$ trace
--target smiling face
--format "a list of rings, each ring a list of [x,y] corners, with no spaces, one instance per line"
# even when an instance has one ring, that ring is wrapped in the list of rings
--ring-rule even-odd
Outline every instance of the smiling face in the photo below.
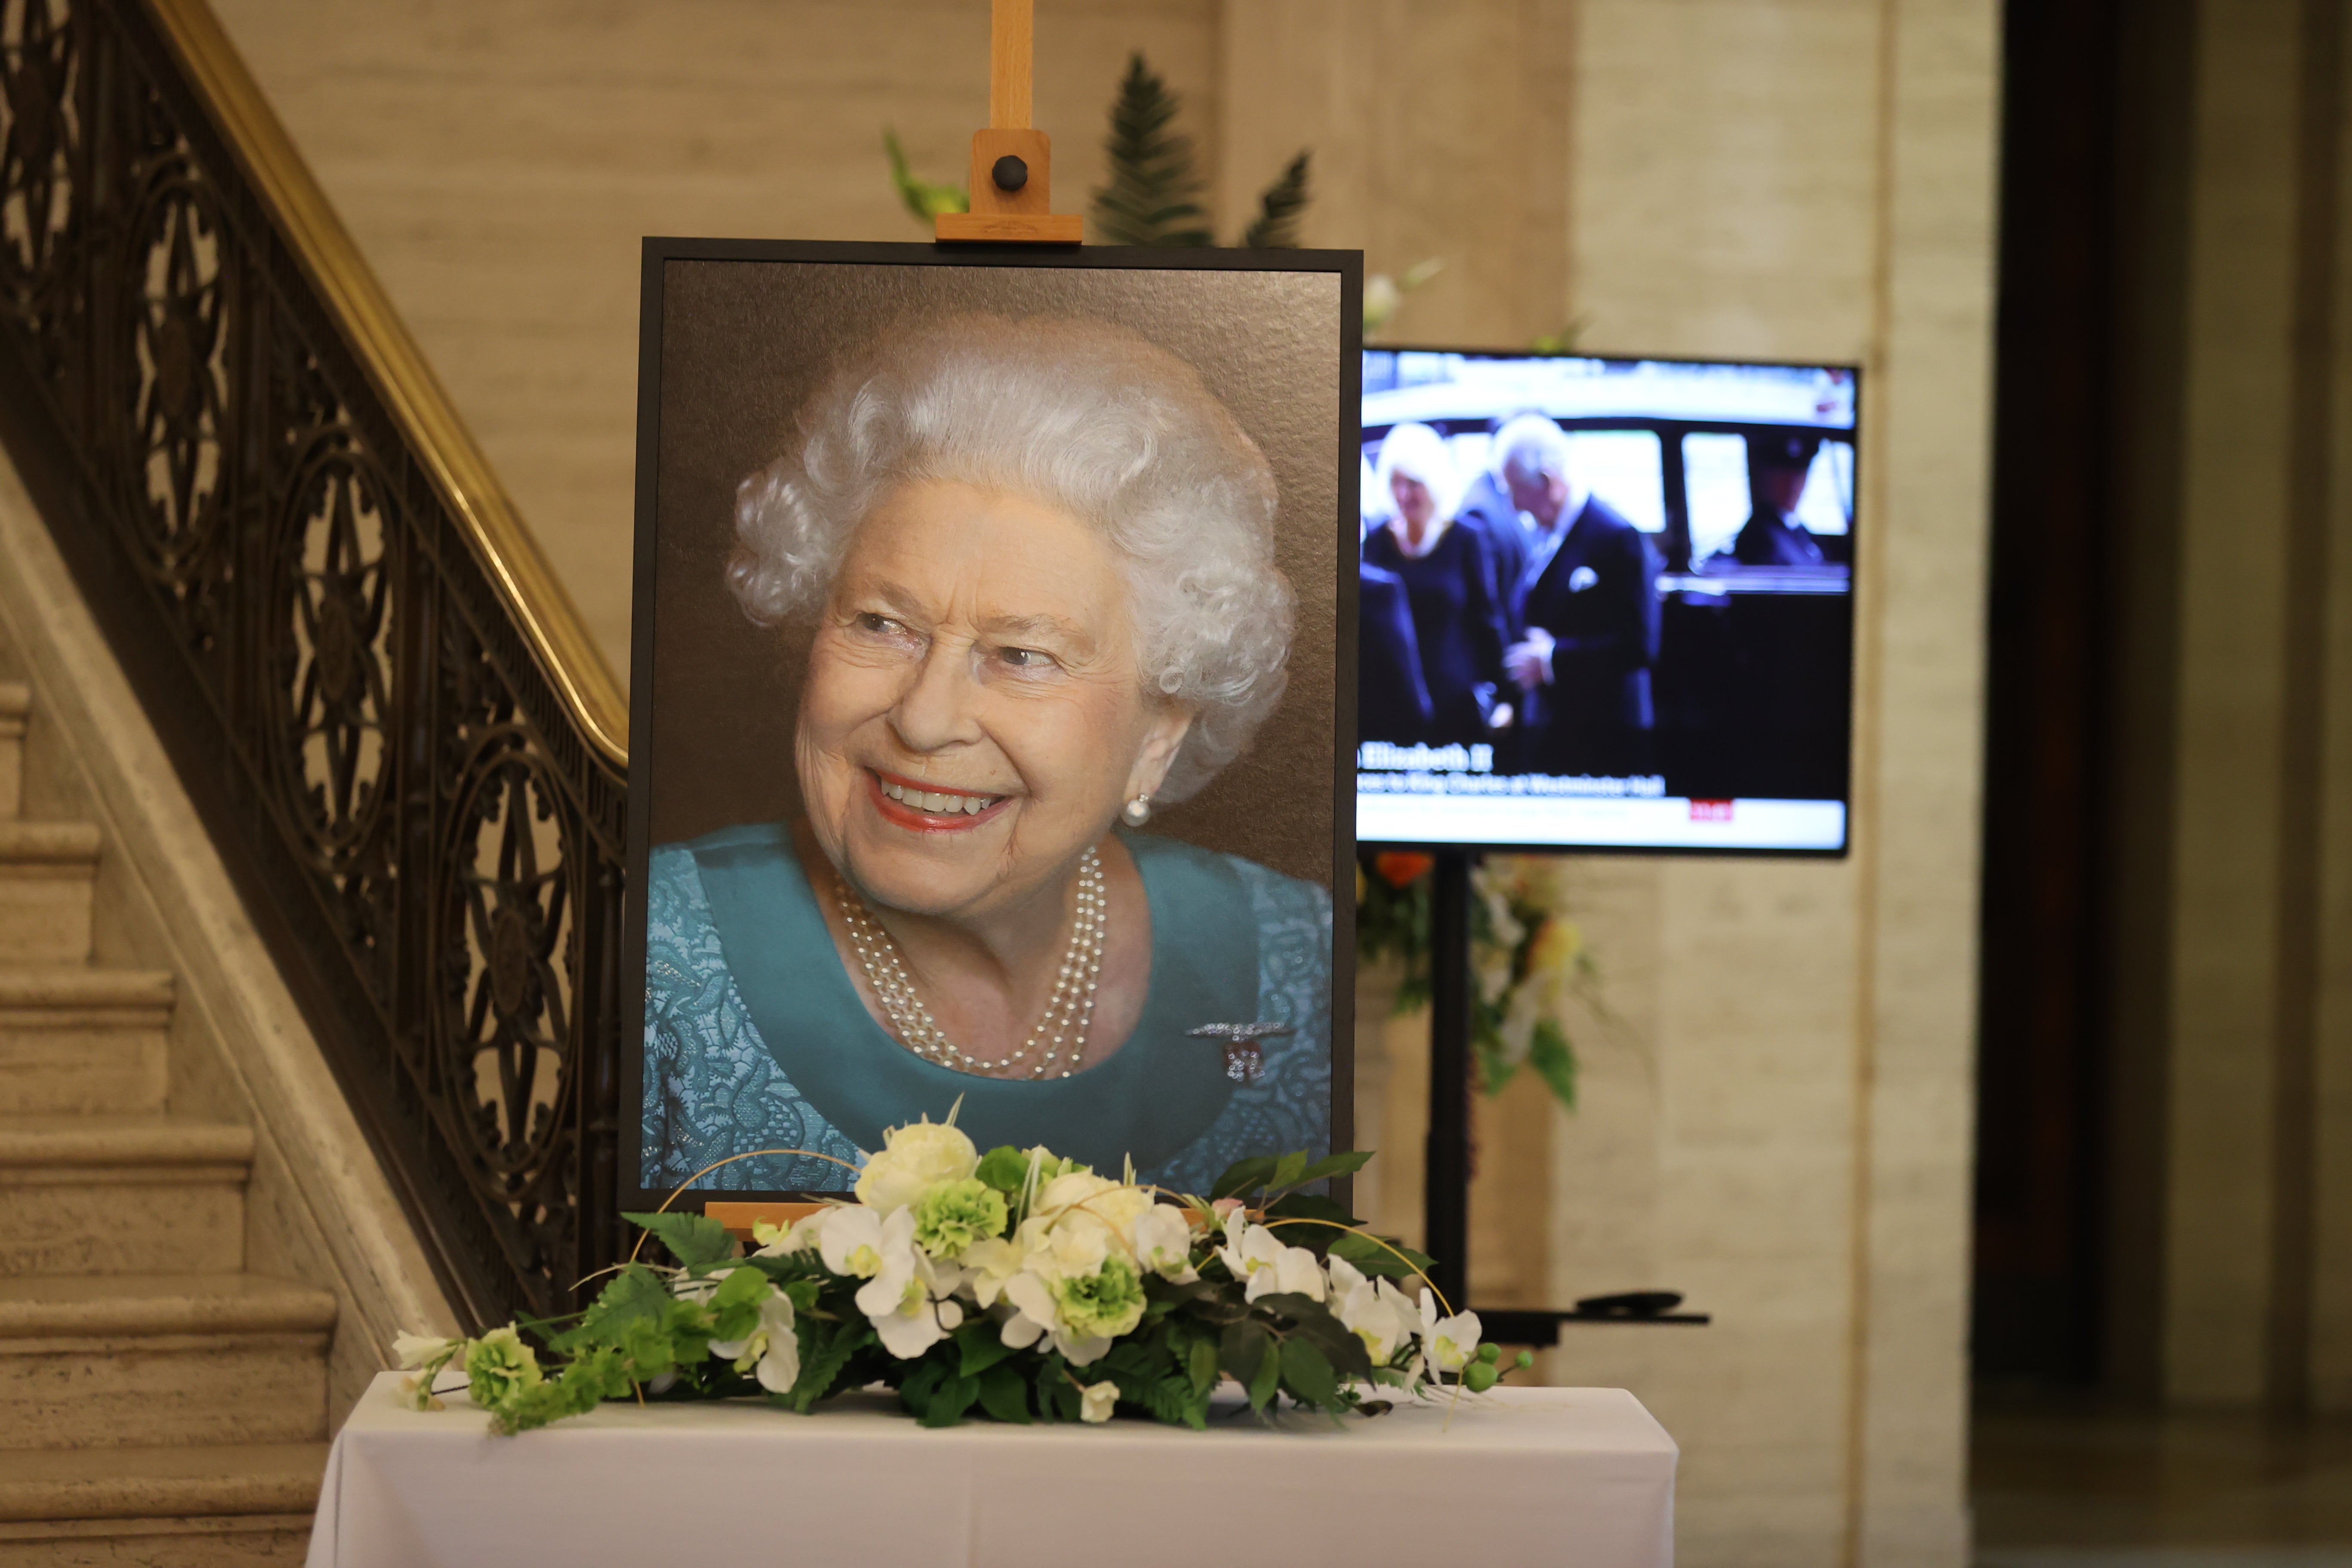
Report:
[[[1042,894],[1058,899],[1083,850],[1101,840],[1125,800],[1157,788],[1190,722],[1185,711],[1143,700],[1127,588],[1112,547],[1084,522],[1026,498],[950,482],[918,481],[888,490],[855,532],[814,640],[799,711],[795,760],[811,828],[828,858],[875,905],[958,921],[1013,912]]]
[[[1434,516],[1436,509],[1433,493],[1423,482],[1401,471],[1391,473],[1390,483],[1391,492],[1400,515],[1416,538],[1425,531]]]

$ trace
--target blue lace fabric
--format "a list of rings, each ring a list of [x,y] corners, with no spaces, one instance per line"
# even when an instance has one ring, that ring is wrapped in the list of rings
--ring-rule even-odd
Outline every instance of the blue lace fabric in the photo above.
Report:
[[[641,1142],[644,1186],[667,1192],[729,1155],[763,1149],[796,1149],[857,1165],[862,1152],[798,1094],[751,1018],[726,962],[693,851],[685,844],[656,847],[646,875],[647,947]],[[1255,1079],[1238,1085],[1209,1130],[1175,1156],[1138,1177],[1178,1192],[1203,1193],[1238,1158],[1302,1150],[1328,1153],[1331,1100],[1331,902],[1323,889],[1237,858],[1224,858],[1247,891],[1258,934],[1258,1018],[1290,1022],[1296,1033],[1265,1039]],[[764,1155],[724,1166],[696,1182],[696,1190],[845,1190],[856,1178],[840,1164],[801,1155]],[[878,1040],[888,1040],[869,1015],[857,1020]]]

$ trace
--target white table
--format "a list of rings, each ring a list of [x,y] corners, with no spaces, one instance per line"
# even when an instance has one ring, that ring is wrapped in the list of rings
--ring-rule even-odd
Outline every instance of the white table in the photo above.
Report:
[[[1290,1414],[1274,1430],[1223,1409],[1206,1434],[1121,1419],[1100,1427],[974,1424],[926,1431],[882,1395],[849,1394],[808,1418],[754,1405],[605,1405],[586,1416],[511,1438],[492,1437],[461,1394],[432,1415],[398,1408],[388,1372],[365,1394],[333,1444],[308,1561],[310,1568],[446,1565],[757,1563],[882,1568],[1264,1565],[1557,1564],[1571,1568],[1670,1568],[1676,1445],[1632,1395],[1618,1389],[1507,1389],[1447,1406],[1401,1405],[1391,1415],[1338,1426]]]

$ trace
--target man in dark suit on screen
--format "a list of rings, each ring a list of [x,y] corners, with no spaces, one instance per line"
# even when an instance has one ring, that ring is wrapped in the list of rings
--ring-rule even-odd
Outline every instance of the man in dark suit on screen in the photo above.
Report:
[[[1498,604],[1504,607],[1507,636],[1515,640],[1523,635],[1523,628],[1515,618],[1515,604],[1528,558],[1528,537],[1518,520],[1517,510],[1498,475],[1490,468],[1475,476],[1457,509],[1456,522],[1475,526],[1486,536],[1496,582]]]
[[[1400,576],[1368,563],[1360,563],[1359,731],[1360,740],[1378,740],[1407,744],[1427,738],[1433,720],[1433,703],[1422,670],[1407,592]]]
[[[1777,433],[1750,435],[1747,437],[1752,514],[1736,537],[1732,556],[1739,564],[1761,566],[1812,566],[1831,559],[1820,540],[1796,517],[1820,444],[1818,437]]]
[[[1650,675],[1658,655],[1661,621],[1656,557],[1646,537],[1607,504],[1574,484],[1567,437],[1551,418],[1538,415],[1514,418],[1497,436],[1498,469],[1515,504],[1536,526],[1517,594],[1513,624],[1524,628],[1522,639],[1506,652],[1505,672],[1526,694],[1530,725],[1524,767],[1553,775],[1627,776],[1654,771],[1654,718]]]

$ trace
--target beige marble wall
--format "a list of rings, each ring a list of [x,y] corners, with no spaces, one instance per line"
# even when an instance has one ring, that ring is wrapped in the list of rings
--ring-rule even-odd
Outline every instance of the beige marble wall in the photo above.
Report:
[[[673,0],[641,5],[597,0],[218,0],[215,8],[530,523],[615,669],[627,678],[640,238],[647,234],[903,240],[927,237],[889,188],[879,137],[895,125],[919,173],[961,184],[971,132],[985,124],[988,9],[974,0]],[[1209,171],[1216,168],[1215,0],[1041,0],[1034,117],[1055,139],[1056,208],[1079,212],[1100,177],[1105,114],[1129,51],[1139,47],[1186,99]]]

